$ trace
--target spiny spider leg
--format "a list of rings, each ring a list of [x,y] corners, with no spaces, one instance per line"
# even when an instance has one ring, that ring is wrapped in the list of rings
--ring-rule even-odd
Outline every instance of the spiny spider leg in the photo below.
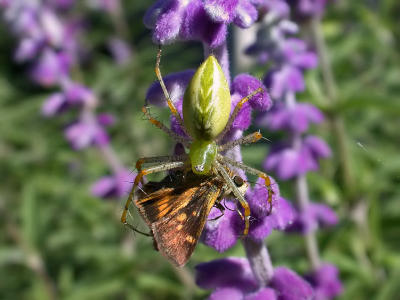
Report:
[[[141,180],[143,176],[153,173],[175,169],[184,167],[185,163],[186,162],[183,161],[179,162],[170,162],[162,164],[162,165],[150,167],[146,169],[141,170],[137,175],[135,178],[133,186],[131,190],[128,198],[125,204],[123,212],[121,216],[121,221],[123,224],[127,224],[127,213],[129,209],[129,206],[133,199],[135,190]]]
[[[228,143],[218,146],[218,151],[221,152],[229,150],[237,146],[245,144],[249,144],[254,143],[261,139],[263,137],[262,136],[260,132],[255,132],[250,134],[233,141],[228,142]]]
[[[244,171],[262,178],[265,182],[265,185],[268,191],[268,197],[267,201],[269,205],[268,214],[268,215],[271,213],[272,209],[272,198],[273,192],[271,186],[271,181],[268,175],[256,169],[250,167],[240,162],[231,159],[225,156],[218,154],[217,159],[223,163],[227,163],[233,166],[241,169],[244,170]]]
[[[243,105],[248,101],[255,95],[264,91],[264,89],[260,87],[247,96],[241,99],[236,105],[233,112],[230,117],[223,131],[217,136],[216,141],[217,141],[221,140],[230,129],[232,124]]]
[[[221,213],[222,214],[214,218],[206,220],[209,221],[215,221],[219,219],[224,216],[225,207],[218,202],[217,201],[214,205]]]
[[[168,156],[161,156],[147,157],[139,158],[136,163],[136,168],[140,173],[143,164],[152,163],[158,163],[173,162],[177,162],[184,161],[189,157],[186,155],[170,155]]]
[[[219,173],[224,179],[228,186],[232,191],[233,193],[240,203],[244,210],[244,216],[245,226],[243,234],[245,236],[248,234],[249,228],[250,208],[248,203],[245,199],[244,197],[236,186],[223,166],[217,161],[215,161],[214,165],[218,171]]]
[[[171,137],[176,141],[181,143],[186,147],[188,148],[190,144],[190,140],[177,134],[167,127],[161,122],[151,116],[149,112],[145,106],[143,106],[142,109],[142,111],[151,123]]]
[[[169,94],[162,77],[160,68],[161,56],[162,52],[161,45],[159,45],[159,49],[157,55],[157,59],[156,63],[155,72],[162,89],[167,102],[168,106],[171,111],[171,112],[176,118],[178,122],[178,123],[184,132],[189,136],[186,131],[184,125],[183,120],[180,115],[172,101]]]

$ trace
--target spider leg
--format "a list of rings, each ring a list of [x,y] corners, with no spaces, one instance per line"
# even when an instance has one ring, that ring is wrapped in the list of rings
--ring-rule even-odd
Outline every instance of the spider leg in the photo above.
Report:
[[[161,122],[151,116],[149,111],[148,111],[147,107],[143,106],[142,109],[142,111],[150,122],[158,128],[165,132],[165,133],[171,137],[176,141],[181,143],[186,147],[188,148],[190,143],[190,140],[177,134],[170,129]]]
[[[137,175],[135,178],[133,186],[131,190],[128,198],[125,204],[123,212],[121,216],[121,222],[126,225],[127,224],[127,215],[129,208],[129,206],[133,200],[135,190],[141,180],[143,176],[153,173],[179,168],[183,167],[186,163],[183,161],[179,161],[175,162],[170,162],[162,164],[162,165],[150,167],[146,169],[141,170]]]
[[[162,50],[160,44],[159,49],[157,55],[157,59],[156,63],[155,72],[162,89],[167,102],[168,106],[171,111],[171,112],[176,118],[183,131],[187,134],[187,133],[184,126],[183,120],[177,110],[171,99],[168,91],[163,80],[161,73],[160,66]]]
[[[225,207],[218,202],[217,201],[214,205],[221,213],[222,214],[214,218],[206,220],[209,221],[215,221],[219,219],[224,216]]]
[[[139,158],[136,163],[136,168],[139,172],[142,170],[142,166],[143,164],[152,163],[157,163],[176,162],[184,161],[187,159],[187,155],[172,155],[168,156],[163,156],[147,157]]]
[[[269,205],[268,214],[269,215],[272,211],[272,197],[274,192],[273,191],[271,187],[271,181],[268,175],[256,169],[250,167],[240,162],[231,159],[225,156],[218,154],[217,159],[224,163],[227,163],[233,166],[241,169],[249,173],[257,176],[263,179],[264,179],[265,185],[268,191],[268,197],[267,201]]]
[[[226,183],[240,203],[244,210],[244,216],[245,226],[243,234],[245,236],[248,234],[249,228],[250,208],[248,203],[233,181],[223,166],[217,161],[215,161],[214,165],[218,172],[224,179]]]
[[[264,89],[260,87],[247,96],[241,99],[236,105],[224,129],[218,136],[216,139],[217,141],[221,140],[224,136],[230,129],[231,126],[239,112],[243,105],[248,101],[255,95],[264,91]]]
[[[261,139],[262,137],[261,133],[259,132],[255,132],[251,134],[250,134],[233,141],[231,141],[222,145],[218,146],[218,152],[221,152],[229,150],[237,146],[245,144],[249,144],[254,143]]]

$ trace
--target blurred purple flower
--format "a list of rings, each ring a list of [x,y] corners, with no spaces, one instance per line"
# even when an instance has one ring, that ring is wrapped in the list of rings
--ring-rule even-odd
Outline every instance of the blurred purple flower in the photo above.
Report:
[[[299,232],[303,234],[307,234],[319,228],[333,226],[338,223],[338,218],[335,212],[328,206],[321,203],[310,203],[306,208],[301,211],[296,212],[294,220],[292,224],[285,229],[289,232]]]
[[[128,44],[123,40],[119,38],[114,37],[109,40],[108,45],[110,49],[112,55],[116,62],[116,63],[121,65],[127,63],[131,59],[132,53],[130,48]]]
[[[59,92],[50,95],[45,101],[42,106],[42,113],[43,115],[48,117],[53,116],[62,112],[68,107],[68,103],[66,98],[64,94]]]
[[[38,52],[40,49],[42,43],[31,38],[25,38],[20,41],[20,42],[15,52],[15,53],[14,57],[17,62],[24,62],[32,59],[37,56]]]
[[[109,143],[109,138],[106,132],[103,127],[98,124],[95,120],[91,120],[85,121],[81,120],[67,127],[65,131],[65,136],[66,138],[74,149],[79,150],[88,147],[92,145],[102,146]]]
[[[275,144],[272,148],[263,165],[266,170],[275,172],[280,179],[287,180],[291,178],[305,173],[309,171],[316,171],[319,167],[318,159],[329,157],[331,153],[327,144],[319,138],[314,136],[308,136],[303,140],[300,149],[295,149],[290,145],[286,143]]]
[[[246,198],[249,204],[251,212],[250,228],[248,237],[257,240],[261,240],[268,236],[273,229],[278,230],[283,230],[291,223],[294,217],[294,211],[290,204],[285,199],[280,197],[277,184],[272,180],[272,189],[273,193],[272,206],[272,213],[268,216],[269,208],[269,204],[267,203],[268,195],[268,191],[263,180],[259,179],[253,189],[247,193]],[[210,221],[207,222],[202,236],[202,241],[207,245],[222,253],[234,245],[239,237],[243,233],[244,227],[244,223],[235,209],[235,204],[231,202],[226,202],[227,207],[223,216],[215,220],[221,213],[218,209],[213,208],[209,216]]]
[[[303,16],[306,16],[321,15],[324,11],[327,4],[328,0],[291,0],[291,1],[296,9],[296,13],[297,13]]]
[[[272,109],[266,114],[260,116],[257,121],[257,124],[268,127],[269,129],[274,131],[279,130],[287,130],[291,132],[303,133],[308,130],[309,123],[319,123],[323,121],[323,114],[314,106],[310,104],[306,103],[296,103],[291,107],[288,106],[282,103],[276,103]]]
[[[92,194],[97,197],[104,198],[122,197],[128,194],[132,186],[134,178],[136,174],[124,169],[110,176],[105,176],[101,178],[96,182],[92,185],[91,190]]]
[[[309,284],[294,272],[284,267],[279,267],[275,268],[273,276],[267,287],[260,287],[253,274],[247,259],[241,258],[230,257],[196,265],[196,284],[205,289],[214,289],[209,299],[233,299],[225,296],[234,296],[234,299],[244,299],[248,300],[253,299],[270,299],[291,300],[312,299],[313,295],[313,290]]]
[[[57,53],[50,49],[46,49],[42,54],[34,66],[31,71],[31,76],[33,80],[40,84],[44,86],[50,86],[61,83],[61,80],[68,75],[70,64],[70,60],[67,54],[61,52]]]
[[[339,278],[339,273],[337,267],[332,264],[324,263],[318,270],[310,274],[305,277],[308,282],[312,285],[315,291],[315,300],[321,300],[332,299],[336,297],[342,293],[343,289],[342,284]]]

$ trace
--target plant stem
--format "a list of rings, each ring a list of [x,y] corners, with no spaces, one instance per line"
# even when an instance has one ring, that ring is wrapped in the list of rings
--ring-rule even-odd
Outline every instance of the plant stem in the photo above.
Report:
[[[255,241],[252,239],[247,237],[241,240],[243,245],[252,270],[255,277],[259,283],[259,287],[265,287],[273,276],[273,266],[266,246],[264,241]]]
[[[311,265],[312,270],[317,271],[321,265],[320,257],[316,235],[314,229],[304,235],[307,255]],[[310,203],[309,199],[308,186],[305,175],[300,175],[296,177],[296,192],[297,202],[299,206],[301,213],[308,209]]]
[[[349,200],[353,200],[355,189],[355,184],[354,177],[351,170],[351,159],[348,148],[344,121],[340,115],[334,113],[331,117],[331,125],[338,144],[338,149],[344,187]],[[321,28],[320,17],[314,17],[311,22],[311,27],[314,41],[320,61],[322,76],[328,99],[333,105],[337,103],[337,86],[334,78],[327,48]]]

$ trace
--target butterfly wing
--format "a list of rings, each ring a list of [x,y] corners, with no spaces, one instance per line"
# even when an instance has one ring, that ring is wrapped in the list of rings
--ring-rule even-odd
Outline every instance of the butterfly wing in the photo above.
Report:
[[[183,266],[191,256],[199,239],[204,226],[211,209],[220,195],[223,187],[222,183],[217,180],[200,180],[197,178],[194,180],[186,180],[183,182],[175,181],[176,187],[164,187],[159,190],[152,193],[147,197],[137,200],[136,204],[141,214],[151,228],[158,250],[173,263],[178,266]]]

